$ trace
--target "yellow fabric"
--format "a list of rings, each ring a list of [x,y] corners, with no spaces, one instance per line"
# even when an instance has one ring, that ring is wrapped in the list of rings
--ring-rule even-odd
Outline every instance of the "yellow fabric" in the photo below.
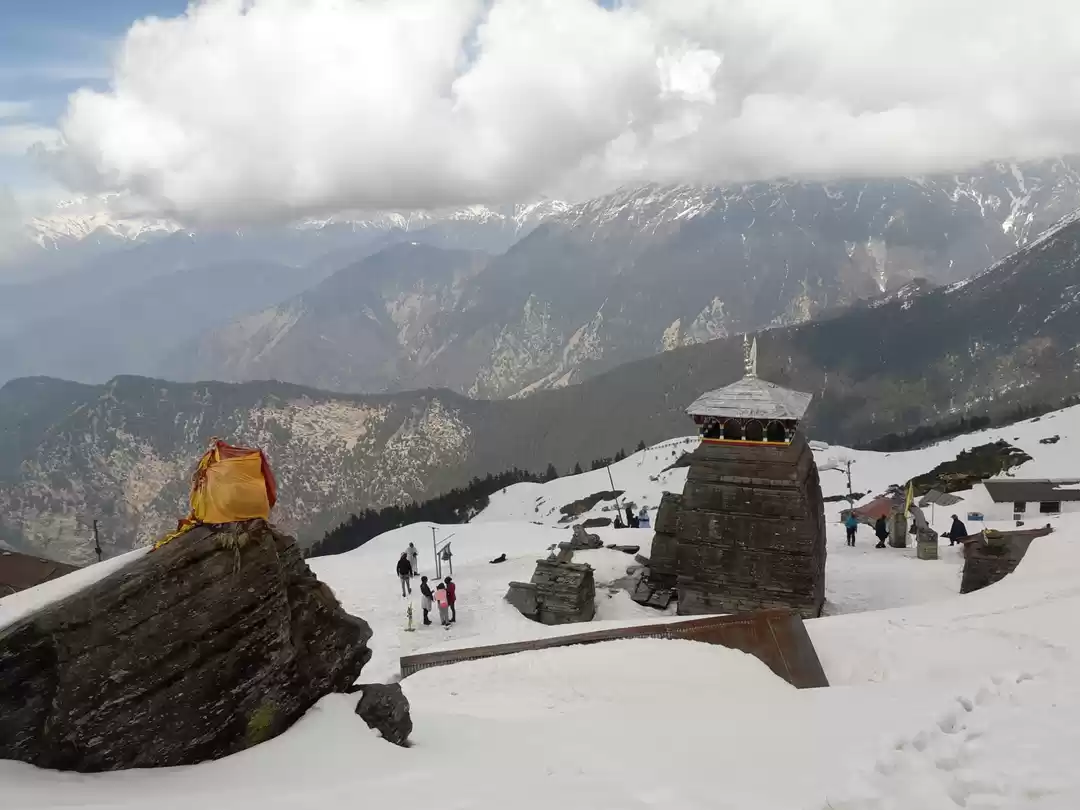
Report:
[[[189,520],[181,520],[177,530],[159,539],[153,546],[153,550],[158,549],[190,530],[197,524]]]
[[[258,518],[268,519],[270,510],[266,479],[263,474],[261,453],[256,452],[232,458],[222,458],[215,450],[200,465],[203,475],[193,488],[191,496],[192,516],[196,522],[215,524]]]

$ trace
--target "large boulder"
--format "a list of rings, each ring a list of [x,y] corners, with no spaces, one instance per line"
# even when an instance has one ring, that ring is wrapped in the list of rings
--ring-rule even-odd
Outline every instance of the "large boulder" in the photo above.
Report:
[[[310,572],[292,538],[279,534],[261,519],[211,528],[198,527],[83,590],[0,631],[0,758],[21,760],[42,767],[92,772],[125,768],[184,765],[227,756],[282,733],[325,694],[349,689],[370,657],[371,630],[365,621],[345,613],[330,589]]]
[[[410,711],[410,705],[399,684],[366,684],[358,687],[362,695],[355,708],[355,713],[361,717],[369,727],[378,731],[385,740],[399,746],[407,746],[407,741],[413,727]]]
[[[570,540],[569,547],[573,550],[583,550],[603,548],[603,543],[598,535],[587,532],[585,528],[582,524],[577,524],[573,526],[571,542]]]

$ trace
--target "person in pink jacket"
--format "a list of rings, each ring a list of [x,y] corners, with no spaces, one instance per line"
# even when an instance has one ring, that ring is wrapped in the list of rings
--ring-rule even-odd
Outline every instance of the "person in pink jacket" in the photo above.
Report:
[[[439,613],[441,622],[444,628],[449,628],[450,624],[449,619],[449,605],[448,596],[445,584],[439,583],[435,592],[435,598]]]

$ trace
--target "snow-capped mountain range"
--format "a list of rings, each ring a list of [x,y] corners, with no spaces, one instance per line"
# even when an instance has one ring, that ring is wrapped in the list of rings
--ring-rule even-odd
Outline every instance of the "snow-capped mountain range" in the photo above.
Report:
[[[134,242],[181,231],[197,232],[170,218],[125,212],[122,198],[117,193],[93,197],[81,196],[59,202],[53,211],[27,219],[24,226],[28,239],[43,249],[56,250],[73,247],[86,238],[113,239]],[[417,231],[442,223],[453,223],[506,226],[521,234],[549,218],[565,214],[573,206],[563,201],[545,199],[529,203],[495,208],[482,205],[435,211],[346,211],[323,217],[307,217],[284,226],[302,231],[320,230],[330,227],[342,227],[357,231]]]
[[[566,385],[635,358],[744,331],[804,322],[834,308],[891,293],[922,277],[936,284],[966,278],[1026,244],[1040,231],[1080,204],[1080,176],[1070,163],[1063,161],[1032,167],[998,164],[979,175],[821,184],[781,182],[724,187],[637,187],[548,213],[538,227],[468,277],[448,276],[440,269],[447,261],[430,251],[398,252],[398,266],[374,275],[366,262],[342,269],[323,284],[353,289],[355,307],[341,307],[341,298],[311,291],[268,311],[238,321],[179,351],[180,361],[165,365],[165,374],[186,379],[284,379],[337,390],[397,390],[425,386],[448,387],[475,397],[523,396],[542,389]],[[378,356],[359,363],[357,345],[383,347]]]
[[[224,231],[187,230],[166,219],[121,217],[117,200],[78,201],[27,224],[42,255],[74,261],[86,250],[85,268],[41,285],[24,285],[0,300],[0,343],[5,327],[12,341],[0,348],[0,378],[43,373],[97,383],[118,373],[235,381],[274,378],[342,391],[378,391],[444,386],[474,397],[511,397],[571,384],[632,359],[745,331],[801,323],[857,301],[889,295],[920,277],[935,285],[963,281],[1032,241],[1040,232],[1080,206],[1079,164],[1064,159],[1032,164],[992,164],[963,175],[819,182],[780,181],[723,186],[639,186],[576,204],[552,200],[498,208],[478,206],[435,212],[345,212],[281,226],[251,226]],[[212,277],[222,277],[229,301],[208,318],[177,324],[147,350],[132,325],[121,339],[85,314],[87,303],[126,310],[177,305],[176,287],[212,295]],[[74,362],[70,356],[72,322],[86,351]],[[57,336],[53,342],[20,340],[25,330]],[[411,243],[431,250],[396,250],[377,260],[377,253]],[[177,272],[197,275],[187,286],[174,279]],[[462,265],[458,251],[479,253]]]
[[[103,195],[97,198],[79,197],[59,202],[53,211],[47,214],[30,218],[25,224],[25,230],[29,239],[43,249],[55,250],[78,243],[85,239],[113,239],[133,242],[159,234],[169,234],[183,229],[178,223],[163,217],[127,216],[114,212],[110,205],[117,195]]]

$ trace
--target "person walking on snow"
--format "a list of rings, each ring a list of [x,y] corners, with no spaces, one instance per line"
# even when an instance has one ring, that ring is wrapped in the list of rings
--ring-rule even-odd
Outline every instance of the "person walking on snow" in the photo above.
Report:
[[[956,514],[951,515],[952,523],[949,531],[950,545],[954,545],[962,541],[968,534],[965,524],[960,520]]]
[[[405,552],[402,552],[396,567],[396,571],[400,581],[403,599],[407,596],[406,591],[411,595],[411,581],[412,569],[410,565]]]
[[[413,542],[410,542],[407,551],[407,555],[411,568],[412,576],[418,575],[418,552]]]
[[[852,512],[848,516],[844,521],[847,537],[847,545],[853,547],[855,546],[856,533],[859,522]]]
[[[449,628],[450,624],[448,614],[449,606],[447,590],[444,583],[439,583],[435,592],[435,597],[440,617],[441,623],[444,628]]]
[[[421,576],[420,590],[422,597],[421,605],[424,625],[432,625],[429,615],[429,611],[433,608],[433,594],[426,576]]]
[[[640,528],[644,528],[646,529],[651,528],[651,522],[647,507],[643,506],[639,512],[638,517],[638,524]]]
[[[448,605],[450,610],[450,623],[456,623],[456,586],[451,577],[448,576],[444,579],[446,587],[448,601]]]
[[[887,523],[885,516],[881,514],[875,523],[875,533],[879,541],[875,547],[876,548],[885,548],[885,541],[889,534]]]

